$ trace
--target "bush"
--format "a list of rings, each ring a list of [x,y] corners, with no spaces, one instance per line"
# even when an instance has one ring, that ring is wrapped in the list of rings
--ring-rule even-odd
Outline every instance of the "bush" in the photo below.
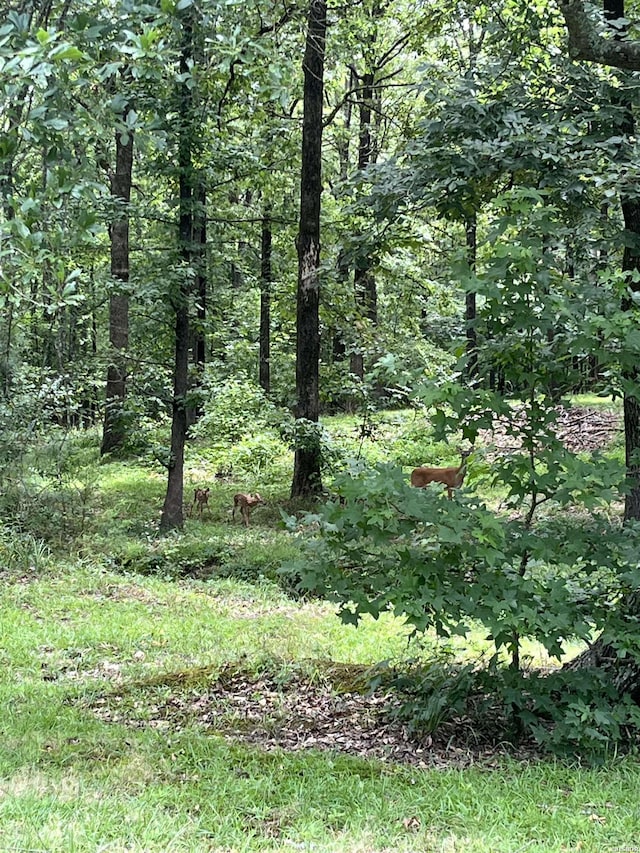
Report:
[[[589,641],[601,631],[616,638],[617,647],[637,655],[633,621],[625,622],[616,609],[621,596],[628,595],[640,585],[637,551],[640,531],[634,524],[622,527],[605,512],[599,513],[590,505],[588,525],[557,512],[544,517],[533,529],[530,517],[515,513],[503,517],[470,495],[447,500],[438,486],[413,490],[400,470],[388,464],[371,467],[362,466],[336,479],[334,486],[343,501],[329,502],[309,519],[311,531],[302,558],[290,568],[299,575],[302,589],[336,601],[343,621],[356,624],[365,613],[375,618],[390,610],[414,627],[418,636],[431,628],[441,637],[464,636],[481,624],[494,644],[494,661],[511,663],[490,686],[491,694],[513,711],[511,715],[543,741],[544,726],[536,728],[536,721],[550,713],[554,733],[548,744],[578,743],[581,718],[586,732],[581,742],[591,749],[595,744],[618,739],[625,725],[640,721],[623,705],[617,712],[614,698],[604,691],[585,692],[590,683],[567,674],[568,693],[576,698],[565,702],[562,672],[554,682],[527,680],[521,666],[521,645],[525,638],[538,642],[551,657],[561,658],[568,640]],[[554,493],[559,500],[564,489],[575,500],[579,486],[590,500],[593,483],[584,476],[580,459],[555,457]],[[446,683],[441,680],[438,690],[447,702],[458,688],[456,682]],[[435,699],[423,713],[435,721],[443,703]],[[554,704],[544,696],[558,692],[563,700]],[[522,463],[517,454],[512,458],[513,471]],[[433,689],[433,672],[425,684]],[[547,482],[538,476],[538,488]],[[519,704],[518,695],[528,697]]]
[[[237,443],[249,437],[257,435],[279,423],[284,415],[270,401],[261,387],[246,379],[228,379],[221,383],[212,382],[210,375],[206,373],[203,385],[201,401],[204,409],[204,414],[190,430],[193,437],[206,438],[216,442]]]

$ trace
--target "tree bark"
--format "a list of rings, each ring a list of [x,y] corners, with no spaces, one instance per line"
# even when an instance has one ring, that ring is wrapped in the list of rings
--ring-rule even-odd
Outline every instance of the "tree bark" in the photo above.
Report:
[[[270,328],[271,324],[270,311],[272,276],[272,237],[271,206],[267,203],[264,207],[262,220],[261,237],[261,265],[260,288],[260,319],[259,342],[259,383],[267,395],[270,393]]]
[[[111,359],[107,371],[106,396],[101,455],[114,452],[121,448],[126,437],[126,429],[122,419],[122,408],[125,400],[127,372],[126,362],[129,332],[129,295],[125,292],[115,292],[110,295],[109,310],[109,333]],[[110,248],[111,274],[116,287],[124,288],[129,280],[129,219],[128,208],[131,193],[134,137],[131,130],[118,130],[115,137],[116,149],[115,171],[111,178],[111,194],[120,211],[110,227]],[[122,116],[125,122],[129,107]]]
[[[194,180],[192,156],[193,121],[194,117],[192,89],[186,80],[191,72],[191,63],[193,55],[193,26],[191,18],[191,10],[187,10],[183,25],[183,46],[180,61],[180,73],[184,75],[179,94],[179,134],[178,145],[179,175],[179,237],[180,253],[184,263],[183,277],[178,291],[173,297],[175,316],[175,353],[170,457],[168,463],[168,484],[159,528],[164,532],[184,526],[184,450],[187,427],[187,403],[190,332],[189,311],[190,279],[188,271],[193,261],[193,233],[194,227],[193,204],[193,184]]]
[[[374,93],[374,72],[366,71],[360,79],[361,85],[361,91],[359,99],[359,126],[358,169],[361,173],[374,161],[371,128],[372,105]],[[377,289],[376,280],[372,270],[372,259],[369,252],[367,255],[357,260],[354,275],[354,288],[356,311],[372,325],[377,324]],[[362,380],[365,373],[365,368],[363,352],[361,348],[351,354],[350,367],[351,372]]]
[[[327,21],[327,0],[310,0],[305,53],[303,62],[304,84],[300,218],[297,242],[298,264],[296,370],[296,417],[317,423],[319,419],[319,367],[320,345],[319,309],[320,217],[322,184],[321,169],[323,118],[322,114],[324,87],[324,62]],[[316,441],[295,449],[294,470],[291,491],[291,498],[313,496],[320,493],[322,487],[320,446]]]
[[[640,41],[603,38],[603,27],[598,26],[597,18],[583,0],[559,0],[559,7],[565,19],[569,38],[569,53],[573,59],[590,61],[607,66],[633,71],[640,70]],[[617,19],[623,18],[620,14]]]
[[[202,376],[206,361],[206,344],[205,329],[207,310],[207,244],[206,191],[203,174],[199,174],[198,179],[194,192],[195,209],[194,214],[194,251],[198,254],[195,282],[195,287],[197,299],[197,323],[194,334],[193,356],[198,375]]]
[[[624,397],[625,454],[626,466],[625,521],[633,519],[640,520],[640,465],[637,457],[640,453],[640,402],[635,394],[627,389],[637,388],[640,377],[640,370],[635,367],[626,371],[623,377],[625,386]],[[640,273],[640,251],[638,247],[640,239],[640,200],[634,195],[621,195],[621,204],[625,229],[625,236],[622,266],[623,272],[628,273],[627,280],[629,295],[624,298],[621,306],[623,311],[632,311],[633,301],[631,294],[640,292],[640,283],[634,280],[634,274]],[[604,0],[604,16],[607,23],[613,30],[612,42],[619,43],[624,39],[626,25],[624,24],[625,10],[624,0]],[[616,89],[613,94],[614,103],[622,108],[623,116],[616,131],[628,139],[635,138],[636,126],[633,111],[633,106],[628,97],[621,97]]]
[[[465,321],[467,362],[466,371],[467,379],[471,381],[477,377],[478,371],[478,355],[477,334],[475,324],[477,311],[475,290],[470,290],[466,292],[465,303]],[[470,271],[475,272],[477,259],[477,219],[475,213],[465,222],[466,245],[467,261]]]
[[[196,320],[190,329],[192,362],[195,368],[195,375],[188,380],[189,386],[202,384],[206,361],[206,339],[205,330],[206,326],[208,281],[207,268],[207,240],[206,191],[203,172],[194,170],[192,191],[193,205],[193,234],[191,252],[195,274],[194,284],[196,307]],[[187,429],[203,415],[202,405],[198,403],[187,408]]]
[[[623,402],[625,439],[626,483],[624,520],[640,520],[640,401],[636,393],[630,392],[628,388],[639,388],[640,370],[635,367],[626,371],[624,375],[625,386]],[[634,280],[633,273],[640,273],[640,255],[637,245],[640,240],[640,200],[634,197],[621,200],[626,233],[630,234],[630,239],[626,241],[623,257],[623,270],[630,273],[628,280],[629,292],[640,293],[640,283]],[[628,125],[625,129],[625,133],[631,135],[635,134],[634,120],[629,107],[628,118]],[[622,309],[629,312],[633,306],[632,299],[630,295],[623,300]]]

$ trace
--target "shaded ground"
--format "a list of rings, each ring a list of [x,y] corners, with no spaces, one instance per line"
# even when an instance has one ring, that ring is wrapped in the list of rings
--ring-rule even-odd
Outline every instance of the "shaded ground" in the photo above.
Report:
[[[388,694],[363,692],[359,689],[343,690],[340,682],[346,678],[359,680],[364,691],[366,671],[361,667],[328,664],[321,675],[312,677],[298,672],[252,674],[235,667],[228,667],[207,682],[203,680],[204,670],[195,674],[198,684],[188,685],[193,674],[168,677],[163,683],[105,694],[91,705],[101,720],[174,731],[190,726],[268,751],[280,749],[296,751],[309,749],[336,752],[367,759],[375,759],[421,767],[463,767],[478,762],[485,766],[507,754],[513,757],[531,757],[533,749],[497,742],[490,725],[460,721],[445,723],[439,728],[437,736],[412,737],[402,723],[393,718],[394,701]]]
[[[610,410],[576,406],[576,407],[557,407],[556,434],[570,452],[593,451],[607,447],[622,430],[622,416],[617,412]],[[519,444],[514,436],[508,433],[506,420],[498,417],[492,431],[481,431],[481,443],[494,446],[503,452],[513,452],[519,449]]]

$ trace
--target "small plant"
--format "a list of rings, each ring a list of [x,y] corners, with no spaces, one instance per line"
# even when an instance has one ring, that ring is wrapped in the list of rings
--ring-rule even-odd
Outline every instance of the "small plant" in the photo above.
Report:
[[[2,564],[8,571],[22,573],[30,572],[39,573],[47,569],[51,564],[51,552],[46,543],[30,534],[17,532],[8,527],[0,529],[0,560]]]
[[[398,702],[391,710],[391,717],[403,721],[411,733],[420,734],[433,733],[444,723],[462,715],[467,712],[470,699],[476,688],[475,668],[473,664],[457,665],[450,654],[435,655],[428,663],[417,661],[400,669],[389,683],[389,687],[394,691]]]

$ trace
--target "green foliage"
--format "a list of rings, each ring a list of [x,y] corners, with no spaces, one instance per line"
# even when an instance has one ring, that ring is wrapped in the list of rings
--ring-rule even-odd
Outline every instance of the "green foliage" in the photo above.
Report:
[[[268,432],[261,435],[249,436],[236,443],[232,447],[222,448],[218,445],[218,450],[215,454],[218,466],[223,470],[230,469],[238,473],[249,473],[264,481],[264,477],[271,471],[286,452],[286,447],[280,439]]]
[[[586,668],[556,671],[548,674],[534,673],[527,675],[506,671],[499,674],[497,695],[515,710],[521,723],[537,742],[559,754],[582,754],[601,755],[619,743],[626,746],[633,741],[640,726],[640,710],[629,696],[620,696],[603,670]]]
[[[628,696],[620,696],[602,670],[588,668],[542,672],[519,672],[499,666],[495,658],[486,665],[462,664],[450,652],[442,656],[430,655],[429,661],[399,662],[392,678],[385,681],[393,690],[397,703],[392,710],[393,717],[403,721],[411,732],[418,734],[432,733],[442,727],[451,733],[462,723],[473,726],[476,738],[490,743],[497,738],[527,739],[560,756],[580,756],[599,760],[618,744],[628,748],[634,741],[640,726],[640,709]]]
[[[196,538],[173,537],[169,536],[146,543],[141,542],[137,545],[129,546],[119,554],[114,554],[111,558],[113,564],[127,570],[142,574],[150,574],[169,579],[188,576],[207,577],[215,574],[217,569],[229,555],[231,549],[221,540],[204,540],[200,537]]]
[[[421,491],[410,487],[400,469],[381,465],[336,478],[335,488],[345,503],[329,502],[313,518],[318,528],[297,568],[304,587],[338,602],[343,620],[356,622],[366,613],[378,617],[390,607],[421,632],[434,627],[441,636],[466,635],[475,621],[483,623],[498,650],[513,645],[515,635],[535,638],[552,656],[560,656],[568,638],[590,639],[593,631],[606,626],[612,604],[635,572],[629,557],[637,534],[624,532],[604,516],[592,514],[589,525],[570,527],[565,519],[550,517],[533,534],[522,517],[502,518],[472,496],[448,502],[439,483]],[[627,544],[616,551],[609,546],[610,538]],[[523,555],[527,555],[527,572],[521,573]]]
[[[333,471],[341,469],[344,465],[345,459],[344,451],[334,440],[330,431],[319,422],[315,422],[302,418],[283,422],[281,429],[281,435],[284,442],[293,450],[300,449],[317,451],[322,469],[326,471]]]
[[[82,537],[88,526],[98,478],[97,451],[95,444],[95,433],[78,433],[73,430],[49,427],[47,436],[34,445],[32,435],[23,452],[6,464],[4,488],[0,497],[0,510],[11,526],[38,541],[42,540],[54,547],[65,546]]]
[[[477,676],[475,664],[460,665],[454,661],[451,654],[443,654],[431,653],[429,662],[401,662],[392,678],[385,682],[393,689],[396,702],[391,711],[392,718],[402,720],[411,732],[418,735],[431,734],[440,728],[443,724],[469,715],[471,699],[476,686]]]
[[[203,383],[200,398],[204,411],[202,416],[191,429],[191,433],[194,437],[201,438],[205,437],[216,442],[236,443],[246,438],[255,436],[263,431],[266,427],[276,425],[282,416],[260,387],[247,379],[231,378],[219,383],[208,372]]]
[[[391,458],[400,465],[414,467],[422,465],[432,465],[459,464],[459,454],[456,449],[446,442],[434,440],[433,429],[425,416],[418,410],[411,419],[407,419],[394,436],[389,448]]]
[[[628,328],[628,317],[621,316],[619,284],[612,277],[593,283],[568,277],[557,257],[569,235],[558,207],[546,190],[517,187],[494,199],[495,218],[479,272],[463,262],[458,270],[462,284],[479,299],[475,331],[483,343],[473,385],[444,381],[416,390],[415,397],[430,411],[435,441],[450,442],[453,437],[484,445],[486,478],[503,498],[497,509],[464,490],[452,501],[445,500],[440,484],[422,490],[410,489],[402,472],[393,466],[357,467],[335,483],[341,502],[328,503],[312,518],[316,528],[297,567],[303,586],[337,602],[344,621],[358,623],[365,613],[376,618],[390,609],[421,633],[433,628],[442,637],[467,636],[476,624],[482,625],[494,647],[494,664],[511,663],[498,694],[518,725],[526,725],[541,741],[549,702],[543,696],[560,690],[562,672],[531,695],[531,704],[519,704],[512,695],[524,691],[521,649],[525,637],[539,642],[551,657],[561,658],[571,639],[589,643],[597,635],[613,639],[619,654],[640,660],[621,602],[640,582],[636,553],[640,543],[638,526],[617,522],[610,508],[623,495],[625,474],[621,461],[593,453],[576,454],[567,449],[557,435],[558,402],[579,382],[580,362],[585,350],[585,318],[603,342],[604,317],[612,328]],[[585,723],[583,747],[592,749],[597,742],[619,741],[626,726],[636,724],[625,703],[616,712],[616,695],[584,690],[589,681],[567,677],[569,694],[575,690],[575,701],[559,705],[547,743],[578,745],[580,713]],[[464,671],[459,692],[457,679],[427,678],[434,697],[424,718],[435,722],[452,689],[459,708],[470,672]],[[620,333],[611,338],[619,381],[635,349],[633,335],[625,346]],[[427,460],[401,455],[402,460],[416,464]]]

